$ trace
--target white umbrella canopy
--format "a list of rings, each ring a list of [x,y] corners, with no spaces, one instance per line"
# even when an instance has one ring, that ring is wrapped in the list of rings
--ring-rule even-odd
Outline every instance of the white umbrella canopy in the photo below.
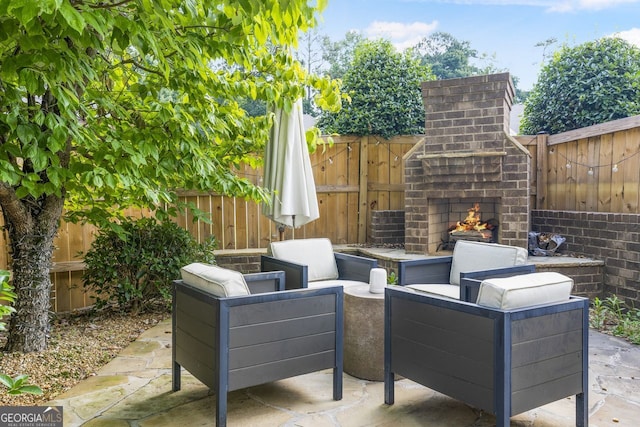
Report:
[[[263,205],[263,214],[271,219],[279,225],[297,228],[319,218],[319,213],[314,179],[304,130],[302,100],[298,99],[294,104],[290,113],[279,108],[275,110],[274,124],[271,130],[270,138],[265,149],[263,186],[271,193],[271,203]]]

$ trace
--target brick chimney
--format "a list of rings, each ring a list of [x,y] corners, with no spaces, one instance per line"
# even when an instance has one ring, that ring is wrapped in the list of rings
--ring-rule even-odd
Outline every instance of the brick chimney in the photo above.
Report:
[[[494,219],[500,223],[495,241],[504,244],[527,247],[529,226],[531,157],[528,150],[509,135],[509,116],[515,91],[509,73],[425,82],[421,85],[426,112],[425,139],[405,155],[405,250],[410,253],[435,254],[448,239],[449,228],[466,217],[468,210],[478,203],[482,220]]]

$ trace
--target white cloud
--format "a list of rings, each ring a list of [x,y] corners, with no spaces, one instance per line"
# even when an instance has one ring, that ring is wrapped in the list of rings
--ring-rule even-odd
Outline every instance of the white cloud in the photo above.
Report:
[[[640,28],[632,28],[632,29],[616,33],[612,36],[615,36],[619,37],[636,46],[640,47]]]
[[[363,31],[365,36],[369,38],[382,38],[390,40],[398,50],[402,50],[416,45],[422,38],[426,37],[438,27],[438,21],[434,21],[430,23],[417,22],[409,23],[374,21]]]
[[[579,10],[601,10],[611,8],[623,4],[638,3],[640,0],[563,0],[565,1],[554,2],[554,4],[546,10],[553,12],[571,12]]]
[[[449,3],[454,4],[477,5],[510,6],[522,6],[543,7],[549,12],[572,12],[580,10],[601,10],[611,8],[624,4],[631,4],[640,2],[640,0],[557,0],[553,1],[547,0],[403,0],[407,2],[434,3]]]

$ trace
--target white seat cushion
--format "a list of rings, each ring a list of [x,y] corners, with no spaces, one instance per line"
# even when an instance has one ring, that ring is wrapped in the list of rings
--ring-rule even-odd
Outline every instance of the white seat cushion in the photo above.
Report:
[[[184,282],[216,296],[223,297],[246,295],[250,294],[249,290],[243,275],[239,272],[207,264],[199,263],[193,263],[181,268],[181,275]]]
[[[491,243],[477,242],[461,240],[457,242],[454,248],[452,259],[452,264],[450,274],[450,284],[455,285],[460,285],[460,273],[516,266],[526,264],[528,258],[528,254],[526,249],[519,247],[503,245]]]
[[[331,286],[342,286],[345,288],[359,286],[368,285],[368,283],[359,281],[347,280],[343,280],[339,279],[337,280],[324,280],[312,282],[309,282],[308,287],[312,289],[319,288],[323,288]]]
[[[477,305],[503,309],[514,309],[529,306],[559,302],[568,300],[574,283],[573,279],[556,272],[540,272],[503,278],[486,279],[481,284],[477,301]]]
[[[325,238],[312,238],[308,239],[288,240],[283,241],[271,242],[268,249],[268,253],[275,258],[286,261],[308,266],[308,281],[313,282],[321,280],[333,280],[338,279],[338,271],[332,245],[330,240]]]
[[[460,288],[458,285],[444,284],[413,284],[405,286],[407,287],[421,292],[428,293],[440,296],[443,296],[454,299],[459,299]]]

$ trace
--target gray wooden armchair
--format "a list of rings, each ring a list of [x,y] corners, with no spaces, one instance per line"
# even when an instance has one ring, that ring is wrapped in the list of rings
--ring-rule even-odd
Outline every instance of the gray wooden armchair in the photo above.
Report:
[[[511,416],[572,395],[576,395],[576,426],[588,425],[587,391],[588,387],[588,299],[568,295],[573,282],[557,284],[557,273],[537,273],[506,278],[485,280],[479,287],[478,304],[466,302],[395,286],[386,288],[385,314],[385,403],[394,405],[394,377],[399,375],[495,415],[498,427],[508,426]],[[558,297],[557,289],[538,289],[540,284],[560,286],[565,297]],[[500,292],[490,292],[494,283]],[[521,292],[517,296],[510,291]]]
[[[279,270],[286,272],[286,289],[311,288],[340,285],[345,287],[369,284],[370,270],[377,267],[377,260],[359,256],[334,252],[331,242],[325,238],[311,238],[273,242],[269,245],[268,254],[261,257],[261,272]]]
[[[490,243],[467,241],[462,240],[457,242],[452,255],[411,260],[403,260],[398,262],[398,285],[405,286],[421,291],[467,301],[475,301],[476,294],[469,294],[469,289],[461,285],[461,279],[465,274],[478,271],[497,270],[492,273],[499,275],[508,275],[521,274],[534,271],[533,265],[527,265],[528,254],[526,249],[519,247]],[[501,272],[497,269],[506,269]]]
[[[227,410],[227,392],[333,367],[333,400],[342,400],[343,344],[343,291],[341,287],[284,291],[284,272],[259,273],[241,276],[249,292],[240,294],[244,285],[238,281],[238,273],[225,270],[221,280],[211,276],[203,277],[202,273],[212,269],[203,269],[200,264],[195,276],[183,273],[183,280],[173,281],[172,331],[173,355],[173,392],[181,389],[181,367],[216,392],[216,426],[226,426]],[[273,292],[255,293],[251,290],[256,285],[260,290]],[[212,267],[216,277],[222,269]]]

